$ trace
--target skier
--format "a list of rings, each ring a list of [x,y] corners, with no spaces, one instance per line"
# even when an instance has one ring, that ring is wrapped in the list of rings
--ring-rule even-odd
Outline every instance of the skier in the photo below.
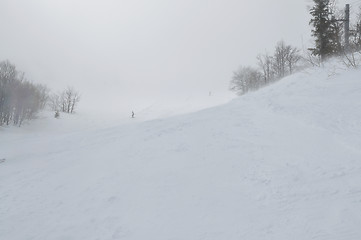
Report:
[[[135,116],[135,114],[133,110],[132,112],[132,118],[136,117]]]

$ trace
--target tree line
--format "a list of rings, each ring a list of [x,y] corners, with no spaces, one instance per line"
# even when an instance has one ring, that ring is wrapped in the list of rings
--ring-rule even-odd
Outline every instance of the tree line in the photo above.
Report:
[[[6,60],[7,61],[0,61],[0,126],[13,124],[14,125],[21,126],[25,120],[30,120],[35,118],[37,113],[49,106],[54,110],[64,112],[73,113],[77,104],[80,100],[80,96],[74,89],[69,87],[60,94],[50,94],[50,90],[46,85],[40,84],[35,84],[27,80],[24,73],[18,70],[15,65]],[[55,102],[54,99],[58,99]]]
[[[257,57],[257,62],[258,68],[247,66],[241,66],[238,70],[234,71],[232,79],[230,83],[230,90],[235,92],[240,95],[247,93],[249,91],[253,91],[258,89],[263,86],[267,85],[286,76],[291,74],[299,69],[300,67],[298,64],[302,56],[299,54],[300,50],[292,46],[287,44],[283,41],[279,41],[276,46],[274,52],[271,56],[267,53],[263,54],[259,54]]]
[[[301,69],[309,63],[313,65],[318,65],[330,57],[340,56],[347,67],[358,67],[359,64],[354,56],[355,52],[361,53],[361,7],[353,24],[347,25],[350,30],[347,35],[345,32],[346,24],[349,24],[346,13],[336,7],[336,0],[313,0],[314,3],[309,12],[311,16],[309,23],[312,27],[311,33],[314,38],[314,47],[309,49],[310,52],[300,55],[300,49],[287,44],[283,41],[278,42],[275,48],[274,53],[270,55],[268,53],[257,55],[257,67],[243,66],[233,72],[233,76],[230,82],[230,90],[235,92],[240,95],[256,90],[263,86],[267,85]]]

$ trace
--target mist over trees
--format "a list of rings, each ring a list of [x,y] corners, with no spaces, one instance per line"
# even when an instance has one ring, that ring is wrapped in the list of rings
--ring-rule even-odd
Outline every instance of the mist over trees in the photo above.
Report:
[[[45,109],[49,104],[53,110],[69,113],[73,113],[80,99],[79,93],[70,87],[64,90],[60,95],[50,94],[50,90],[47,86],[40,84],[35,84],[27,80],[24,73],[16,69],[16,66],[8,61],[0,61],[0,126],[13,124],[14,125],[21,126],[25,120],[30,120],[35,118],[38,112]]]
[[[34,118],[37,112],[45,108],[47,102],[49,89],[46,86],[38,84],[34,84],[26,80],[24,73],[17,70],[15,66],[8,61],[1,61],[0,64],[0,125],[7,125],[12,124],[20,126],[24,120],[29,120]]]
[[[295,71],[300,67],[298,64],[301,59],[300,50],[295,47],[288,45],[283,41],[279,41],[277,44],[273,55],[269,55],[268,53],[263,54],[259,54],[257,57],[258,68],[241,66],[238,70],[234,71],[232,79],[230,83],[230,90],[235,92],[240,95],[247,93],[249,91],[253,91],[259,89],[259,88],[282,78],[293,73]]]
[[[75,89],[71,87],[67,87],[65,90],[60,93],[56,93],[52,94],[49,98],[49,105],[53,111],[60,111],[66,113],[74,113],[74,111],[77,105],[80,100],[80,95]]]

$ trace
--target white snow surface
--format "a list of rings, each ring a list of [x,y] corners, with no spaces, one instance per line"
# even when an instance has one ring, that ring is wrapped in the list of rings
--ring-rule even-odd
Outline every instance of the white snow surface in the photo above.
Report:
[[[255,240],[298,240],[313,239],[322,240],[361,240],[361,71],[336,69],[326,67],[305,71],[286,78],[275,84],[240,97],[226,104],[191,113],[148,121],[142,121],[137,118],[99,124],[82,113],[55,119],[50,115],[46,115],[21,128],[0,128],[0,160],[0,192],[0,240],[108,240],[112,239],[147,240],[232,240],[240,239]]]

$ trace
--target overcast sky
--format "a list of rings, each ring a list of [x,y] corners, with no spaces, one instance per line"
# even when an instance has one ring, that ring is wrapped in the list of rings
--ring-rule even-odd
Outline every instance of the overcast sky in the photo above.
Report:
[[[255,65],[257,53],[272,52],[275,45],[281,39],[299,48],[311,46],[308,6],[312,4],[311,0],[182,0],[0,0],[0,60],[9,59],[33,81],[46,84],[54,90],[59,90],[69,85],[78,89],[83,94],[83,101],[94,101],[99,90],[103,93],[101,99],[113,100],[113,105],[120,101],[123,105],[138,99],[148,101],[166,93],[171,96],[177,96],[186,93],[226,92],[233,71],[241,65]]]

